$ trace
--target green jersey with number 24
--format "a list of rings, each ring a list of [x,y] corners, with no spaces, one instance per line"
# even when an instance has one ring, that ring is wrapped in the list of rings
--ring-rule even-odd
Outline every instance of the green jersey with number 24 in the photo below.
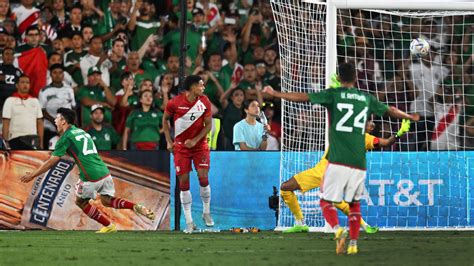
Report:
[[[388,110],[388,106],[378,101],[374,96],[360,91],[354,88],[341,88],[337,89],[330,89],[317,93],[309,93],[311,103],[320,104],[328,109],[330,125],[329,128],[329,149],[327,159],[332,163],[340,164],[360,169],[366,169],[365,132],[365,127],[367,119],[372,113],[381,116]]]
[[[80,179],[83,181],[96,181],[102,179],[110,174],[109,170],[97,152],[96,147],[90,135],[83,130],[72,125],[60,138],[56,144],[55,149],[52,155],[60,157],[65,155],[66,153],[74,158],[75,161],[78,166],[80,173]]]

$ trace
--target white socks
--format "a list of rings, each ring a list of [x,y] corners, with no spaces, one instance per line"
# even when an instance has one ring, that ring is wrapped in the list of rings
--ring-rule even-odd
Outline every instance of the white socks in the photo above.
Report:
[[[191,193],[188,189],[188,191],[181,191],[180,194],[180,198],[184,212],[185,216],[186,223],[192,223],[193,221],[191,212],[192,198]]]
[[[203,204],[203,213],[209,214],[210,212],[210,208],[211,192],[210,185],[205,186],[207,187],[200,187],[200,196],[202,200]]]

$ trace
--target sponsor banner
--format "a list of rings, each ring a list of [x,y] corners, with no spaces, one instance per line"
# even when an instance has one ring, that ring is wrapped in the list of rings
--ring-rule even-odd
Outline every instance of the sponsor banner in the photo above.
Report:
[[[75,205],[75,186],[79,179],[79,171],[70,158],[63,158],[49,171],[42,176],[27,184],[20,183],[19,178],[27,172],[31,172],[49,158],[50,152],[44,151],[10,151],[0,153],[0,166],[2,170],[0,177],[0,228],[15,229],[28,229],[32,228],[62,230],[97,230],[102,226],[88,217]],[[154,211],[157,216],[153,222],[141,216],[137,216],[132,210],[120,210],[104,207],[98,198],[90,202],[104,213],[112,222],[117,224],[119,230],[169,230],[169,155],[164,152],[115,151],[100,153],[103,160],[109,168],[114,179],[115,196],[127,199],[133,202],[143,204]]]
[[[362,201],[362,214],[369,224],[387,228],[398,227],[436,228],[463,227],[474,226],[474,152],[370,152],[367,156],[368,162],[366,186],[367,192]],[[268,198],[272,193],[272,187],[276,186],[279,191],[280,159],[280,152],[211,152],[211,167],[209,175],[210,184],[212,189],[211,210],[217,227],[224,229],[235,227],[258,227],[262,229],[273,229],[275,225],[275,212],[268,207]],[[199,194],[199,183],[194,170],[191,176],[191,190],[193,198],[192,212],[194,220],[199,227],[205,228],[201,220],[202,204]],[[304,195],[314,194],[314,198],[302,205],[306,210],[319,208],[319,200],[317,191],[311,191]],[[171,160],[172,189],[175,182],[175,171]],[[290,171],[289,176],[296,174],[296,170],[302,167],[289,166]],[[181,228],[185,228],[184,215],[181,213]],[[346,223],[346,217],[341,214],[340,219],[342,225]],[[174,188],[172,190],[172,205],[174,205]],[[313,166],[317,161],[304,163]],[[309,155],[300,157],[319,159]],[[175,225],[173,219],[170,224]]]

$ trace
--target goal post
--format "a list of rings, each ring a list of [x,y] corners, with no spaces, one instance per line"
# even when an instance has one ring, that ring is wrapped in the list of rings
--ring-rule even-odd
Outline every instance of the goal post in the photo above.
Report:
[[[467,2],[430,1],[390,1],[330,0],[323,2],[312,0],[271,0],[280,48],[282,76],[282,92],[317,92],[328,87],[331,74],[336,73],[337,63],[343,60],[355,62],[358,72],[358,87],[362,90],[373,94],[383,102],[408,112],[422,113],[424,121],[412,125],[412,130],[392,147],[368,153],[367,178],[367,193],[362,209],[363,217],[369,224],[378,226],[385,230],[420,230],[473,229],[474,199],[472,194],[474,181],[474,169],[467,163],[474,155],[474,120],[474,68],[470,58],[474,48],[474,4]],[[282,100],[282,143],[280,177],[280,185],[297,173],[312,167],[319,161],[327,144],[327,120],[325,108],[307,103],[295,103]],[[324,231],[325,223],[319,208],[319,188],[303,194],[296,192],[307,223],[313,231]],[[409,55],[409,44],[412,38],[422,36],[429,40],[432,50],[426,58],[414,58]],[[396,132],[400,125],[399,121],[383,117],[372,117],[377,126],[375,135],[387,137]],[[277,231],[293,226],[294,217],[281,199]]]

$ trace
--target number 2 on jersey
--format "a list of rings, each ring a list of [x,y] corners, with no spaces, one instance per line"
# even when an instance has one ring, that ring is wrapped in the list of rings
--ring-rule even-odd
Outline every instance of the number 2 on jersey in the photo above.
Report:
[[[347,110],[343,117],[342,117],[336,125],[336,131],[345,132],[353,132],[353,127],[361,128],[363,135],[365,132],[365,126],[367,118],[367,114],[368,108],[366,107],[354,118],[354,122],[353,126],[347,125],[345,125],[347,121],[351,118],[354,113],[354,108],[353,104],[343,103],[338,103],[337,105],[337,109],[342,112],[345,110]]]
[[[83,147],[82,151],[84,155],[95,154],[97,153],[97,150],[93,141],[89,135],[87,134],[82,134],[84,135],[79,135],[74,138],[78,141],[83,141]],[[90,141],[92,146],[90,150],[88,147],[89,141]]]

